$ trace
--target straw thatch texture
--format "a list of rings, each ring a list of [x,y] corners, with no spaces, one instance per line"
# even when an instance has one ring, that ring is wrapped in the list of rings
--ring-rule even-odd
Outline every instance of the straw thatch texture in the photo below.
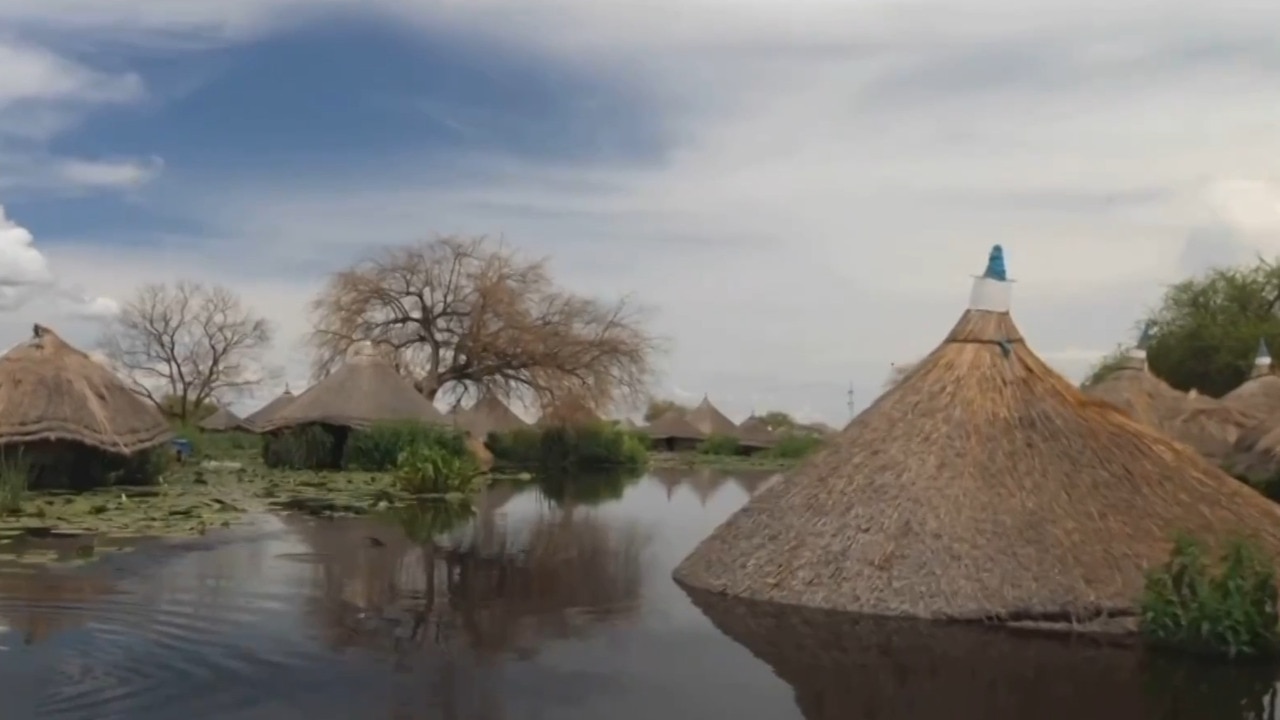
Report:
[[[686,418],[684,413],[678,409],[672,409],[665,413],[650,424],[645,430],[649,437],[656,440],[672,439],[691,440],[698,441],[706,438],[706,434],[690,423]]]
[[[1147,369],[1143,360],[1129,357],[1123,366],[1114,371],[1100,382],[1085,389],[1084,394],[1102,399],[1126,412],[1130,417],[1152,428],[1168,429],[1174,419],[1187,409],[1186,396],[1170,386]]]
[[[1029,350],[1008,313],[967,311],[946,339],[904,382],[883,395],[822,450],[783,481],[764,489],[716,530],[674,571],[678,580],[700,588],[758,599],[888,616],[1005,620],[1032,618],[1080,621],[1103,613],[1133,613],[1147,570],[1165,561],[1176,533],[1189,532],[1215,544],[1240,532],[1257,541],[1264,552],[1280,558],[1280,507],[1220,471],[1187,447],[1146,428],[1104,402],[1088,399]]]
[[[483,440],[490,432],[506,432],[526,428],[530,425],[522,419],[495,395],[486,393],[470,408],[456,412],[456,424],[472,436]]]
[[[745,420],[738,426],[737,433],[738,440],[743,447],[758,449],[763,449],[776,446],[777,438],[762,418],[752,415]]]
[[[1234,447],[1240,435],[1259,422],[1259,417],[1245,410],[1228,405],[1214,398],[1189,393],[1186,397],[1186,409],[1169,423],[1168,432],[1174,438],[1185,443],[1216,464],[1221,464],[1232,456]]]
[[[220,407],[213,413],[203,420],[198,423],[199,428],[206,431],[219,432],[236,430],[241,428],[244,421],[228,409],[224,407]]]
[[[1261,416],[1280,415],[1280,377],[1270,373],[1260,375],[1256,375],[1235,389],[1223,396],[1222,402],[1232,407]]]
[[[69,441],[112,453],[126,455],[165,443],[171,436],[170,427],[158,409],[134,393],[113,373],[64,341],[50,329],[35,324],[32,338],[0,356],[0,444],[27,443],[37,441]]]
[[[1274,415],[1241,432],[1235,443],[1228,467],[1233,474],[1255,483],[1268,483],[1280,477],[1280,423]]]
[[[920,720],[927,717],[960,720],[1032,719],[1053,720],[1178,718],[1182,720],[1214,720],[1272,716],[1253,710],[1275,683],[1275,668],[1244,669],[1184,663],[1078,637],[1074,639],[1014,634],[987,627],[870,618],[733,599],[691,590],[692,601],[720,631],[752,653],[793,689],[795,702],[806,720]]]
[[[294,394],[287,388],[283,393],[242,420],[242,424],[245,428],[256,431],[262,424],[289,405],[295,398]]]
[[[445,425],[449,424],[442,414],[390,365],[373,356],[358,356],[349,360],[339,369],[307,390],[278,412],[259,424],[262,431],[267,432],[305,424],[323,424],[354,428],[363,428],[381,421],[416,421]]]
[[[736,437],[737,433],[737,426],[732,421],[710,402],[705,394],[703,400],[693,409],[686,414],[686,418],[690,424],[707,436],[716,435]]]

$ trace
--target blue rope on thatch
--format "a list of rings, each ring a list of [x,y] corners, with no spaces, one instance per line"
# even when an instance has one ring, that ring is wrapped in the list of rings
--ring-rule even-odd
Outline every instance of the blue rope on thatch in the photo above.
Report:
[[[996,243],[991,249],[989,253],[987,265],[983,277],[1003,282],[1007,281],[1006,269],[1002,246]]]
[[[1271,355],[1264,339],[1260,338],[1256,358],[1259,360],[1270,359]]]
[[[1012,351],[1012,343],[1007,340],[1001,340],[996,342],[1001,349],[1001,350],[1006,359],[1007,358],[1011,357]]]
[[[1151,333],[1152,323],[1148,321],[1144,324],[1136,346],[1139,349],[1144,350],[1148,349],[1151,339]]]

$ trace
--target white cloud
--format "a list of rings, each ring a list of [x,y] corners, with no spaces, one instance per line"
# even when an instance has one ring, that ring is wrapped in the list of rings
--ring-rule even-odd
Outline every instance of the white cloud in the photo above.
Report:
[[[6,216],[5,208],[0,204],[0,311],[9,312],[18,310],[35,300],[47,301],[60,307],[65,315],[84,318],[103,318],[113,316],[120,308],[111,298],[89,296],[76,289],[58,283],[46,257],[35,245],[32,233]]]
[[[774,405],[812,412],[842,425],[850,380],[860,407],[877,394],[890,362],[927,353],[954,321],[990,243],[1003,242],[1009,255],[1019,321],[1036,350],[1076,380],[1105,349],[1128,339],[1135,316],[1159,298],[1163,283],[1208,265],[1280,251],[1280,205],[1272,177],[1280,142],[1267,112],[1280,98],[1273,37],[1280,9],[1266,4],[1134,1],[917,3],[751,0],[658,0],[651,3],[368,0],[359,6],[394,13],[408,25],[442,25],[535,47],[587,68],[607,68],[648,100],[642,112],[662,128],[669,150],[660,162],[550,165],[475,158],[488,177],[445,189],[398,175],[216,179],[206,187],[173,188],[172,207],[219,228],[216,257],[190,250],[133,259],[68,253],[59,267],[119,295],[133,282],[191,275],[228,282],[294,337],[305,331],[304,303],[325,271],[357,254],[366,243],[414,239],[435,231],[500,233],[535,254],[551,254],[559,276],[575,288],[600,293],[635,291],[658,307],[657,329],[675,340],[663,386],[710,394],[730,415]],[[0,1],[0,19],[111,33],[141,42],[214,41],[266,32],[309,11],[356,4],[283,0],[135,0],[125,3]],[[89,97],[73,79],[95,71],[29,55],[23,66],[59,76],[57,98]],[[116,85],[116,102],[142,89],[129,75],[97,73]],[[306,356],[290,347],[278,354],[296,384]],[[9,80],[9,96],[31,96],[38,84]],[[254,257],[252,281],[240,263]]]
[[[142,160],[121,159],[117,160],[94,160],[72,159],[64,160],[57,164],[57,177],[75,186],[94,188],[134,188],[149,182],[162,172],[163,162],[158,156]]]

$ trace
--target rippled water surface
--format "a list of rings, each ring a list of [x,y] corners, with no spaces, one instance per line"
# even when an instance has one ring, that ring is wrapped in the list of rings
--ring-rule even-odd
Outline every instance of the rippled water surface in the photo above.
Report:
[[[735,719],[1080,718],[1115,720],[1272,718],[1270,670],[1226,671],[1152,662],[1127,651],[917,626],[862,622],[688,595],[670,581],[670,570],[702,537],[769,479],[768,474],[663,471],[627,486],[621,497],[596,503],[564,500],[564,492],[498,490],[485,497],[474,520],[418,516],[351,520],[265,518],[259,527],[170,547],[150,546],[73,571],[0,573],[0,717],[70,720],[267,720],[535,719],[731,718]]]

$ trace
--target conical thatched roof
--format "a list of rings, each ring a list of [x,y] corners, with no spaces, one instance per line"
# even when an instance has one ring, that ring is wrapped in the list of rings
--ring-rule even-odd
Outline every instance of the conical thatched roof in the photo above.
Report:
[[[1163,429],[1169,428],[1173,420],[1187,409],[1186,396],[1170,386],[1148,370],[1144,356],[1136,354],[1127,358],[1124,364],[1099,382],[1085,389],[1084,394],[1102,399],[1126,412],[1130,417],[1152,428]]]
[[[737,427],[732,421],[710,402],[708,396],[704,395],[702,401],[692,410],[685,415],[689,423],[706,435],[736,436]]]
[[[678,409],[672,409],[662,415],[645,428],[645,432],[653,439],[675,439],[698,440],[706,439],[707,435],[691,424],[686,418],[684,413]]]
[[[235,430],[240,428],[243,423],[242,419],[225,407],[219,407],[216,411],[203,420],[198,423],[198,427],[203,430],[215,432]]]
[[[742,446],[752,448],[768,448],[776,444],[777,439],[763,419],[753,414],[739,425],[737,431],[737,436]]]
[[[1280,378],[1273,374],[1271,367],[1272,360],[1264,340],[1260,340],[1258,351],[1250,378],[1222,398],[1223,403],[1235,408],[1264,417],[1280,415]]]
[[[267,432],[299,425],[317,423],[359,428],[383,421],[418,421],[445,425],[449,424],[442,414],[388,363],[369,354],[349,359],[342,367],[307,390],[278,412],[260,424],[262,431]]]
[[[158,409],[134,393],[112,372],[63,340],[46,326],[34,325],[32,338],[0,356],[0,443],[23,443],[35,441],[69,441],[120,454],[129,454],[165,443],[171,436],[170,427]]]
[[[1240,435],[1258,423],[1261,419],[1250,412],[1228,405],[1216,399],[1191,392],[1186,395],[1186,409],[1168,424],[1167,432],[1174,438],[1187,444],[1216,464],[1220,464],[1229,458]]]
[[[242,420],[242,426],[255,431],[266,421],[294,401],[295,395],[286,387],[283,393]]]
[[[1216,468],[1190,449],[1130,419],[1109,404],[1087,398],[1029,349],[1009,313],[1009,283],[989,270],[975,285],[969,308],[944,340],[905,381],[881,396],[823,449],[780,483],[769,485],[714,531],[675,569],[676,580],[691,586],[738,596],[876,615],[956,619],[1086,621],[1101,613],[1132,614],[1143,589],[1145,572],[1166,560],[1176,534],[1187,532],[1213,545],[1242,535],[1256,541],[1264,553],[1280,558],[1280,508]]]
[[[483,439],[491,432],[507,432],[530,426],[496,396],[486,392],[471,408],[456,411],[456,423],[473,437]]]

